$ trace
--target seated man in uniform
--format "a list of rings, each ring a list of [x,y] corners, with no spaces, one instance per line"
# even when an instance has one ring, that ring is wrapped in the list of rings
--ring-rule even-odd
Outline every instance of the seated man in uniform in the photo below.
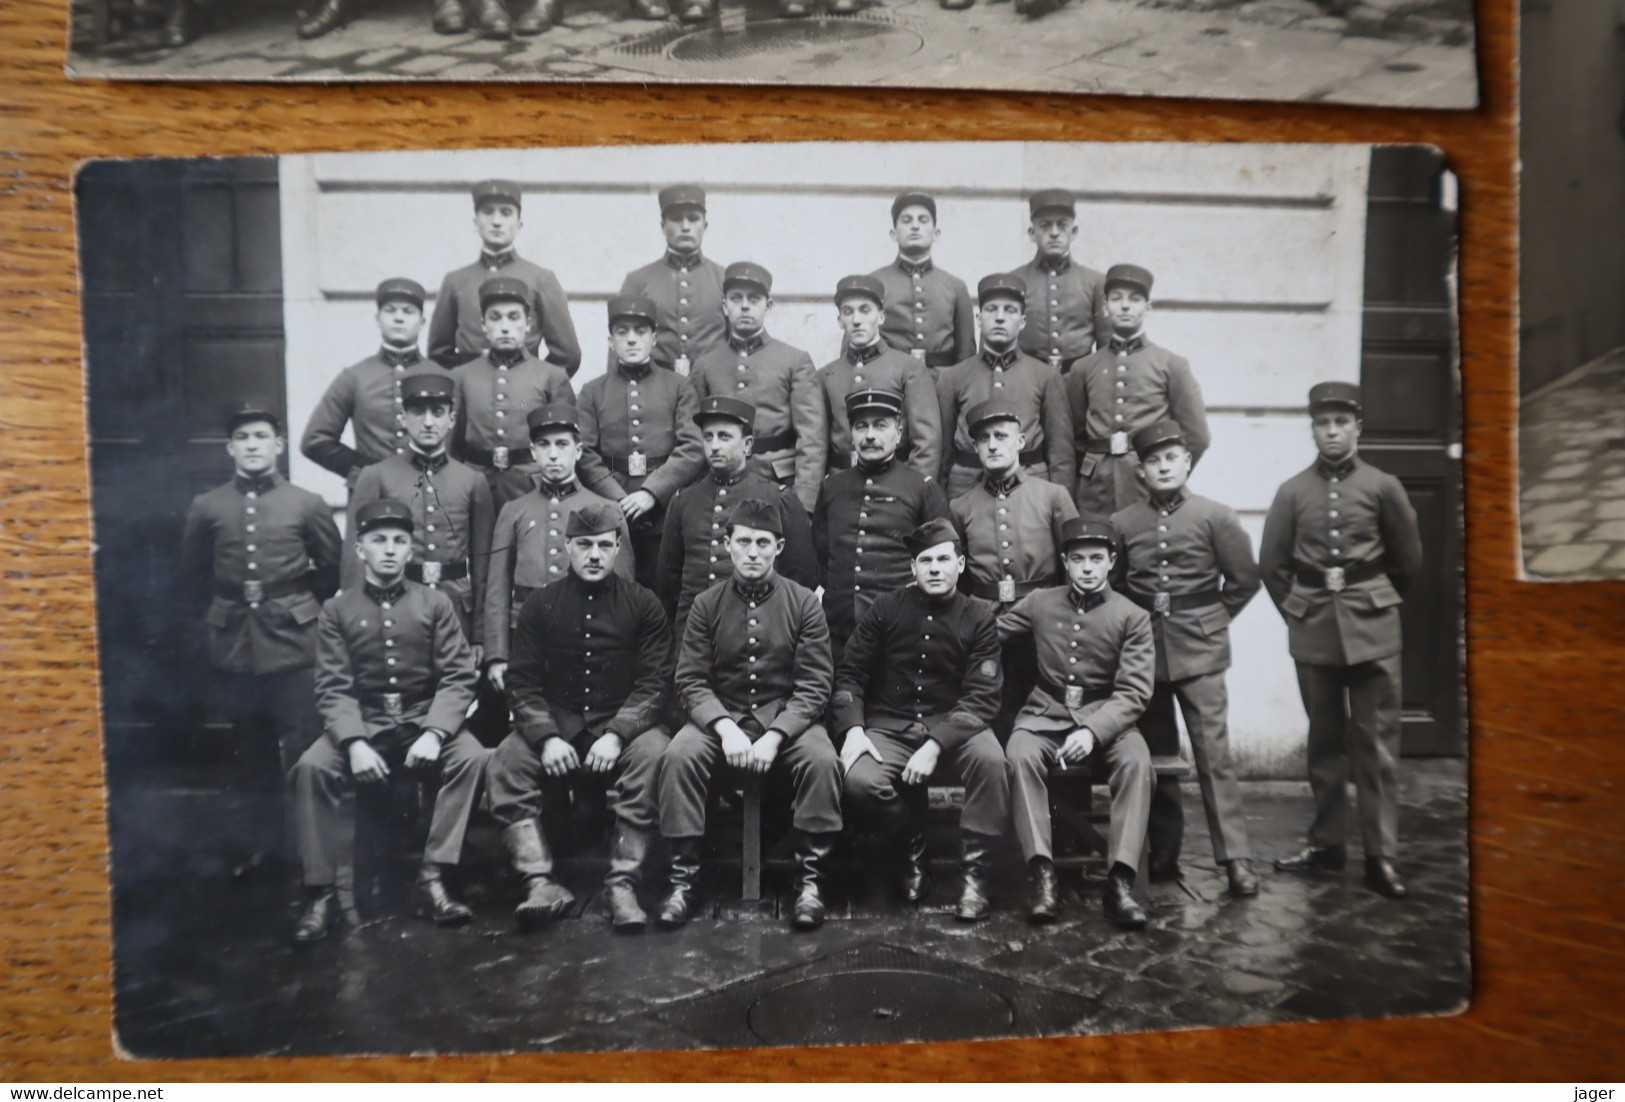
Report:
[[[643,865],[656,824],[656,779],[670,733],[659,722],[666,704],[671,673],[671,637],[663,612],[653,592],[612,572],[617,555],[623,555],[620,509],[607,504],[588,504],[570,513],[565,529],[569,558],[569,576],[530,593],[518,615],[507,681],[515,715],[514,729],[496,749],[489,770],[492,813],[505,826],[504,839],[516,870],[524,877],[526,897],[515,913],[523,926],[561,915],[574,899],[553,877],[553,858],[541,822],[545,803],[568,803],[571,784],[591,783],[600,790],[614,783],[608,795],[616,824],[605,888],[610,921],[617,931],[641,931],[647,919],[636,898]]]
[[[409,505],[382,499],[361,507],[356,514],[356,553],[364,565],[364,585],[346,590],[324,603],[319,620],[316,694],[326,733],[309,747],[292,770],[296,835],[309,900],[293,934],[295,944],[306,945],[323,939],[340,914],[335,887],[338,870],[353,864],[354,822],[341,808],[343,795],[354,784],[385,784],[393,768],[419,769],[438,776],[439,787],[413,898],[414,912],[443,925],[468,921],[472,911],[452,897],[443,882],[442,867],[457,865],[488,752],[462,726],[473,697],[478,672],[448,596],[405,578],[414,525]]]
[[[819,927],[826,917],[820,877],[841,827],[839,762],[822,721],[834,678],[826,620],[813,592],[776,572],[775,564],[785,545],[782,508],[775,502],[749,498],[731,511],[727,535],[733,573],[696,597],[687,620],[676,668],[677,699],[690,720],[672,741],[663,762],[660,783],[660,828],[672,851],[669,890],[656,918],[667,927],[684,924],[693,913],[709,789],[719,765],[790,782],[795,833],[798,894],[793,907],[793,925],[801,930]]]
[[[905,864],[900,886],[905,900],[919,902],[927,890],[925,815],[926,787],[946,758],[946,774],[963,779],[967,791],[960,819],[963,884],[956,917],[969,922],[985,918],[990,910],[987,887],[993,847],[1009,821],[1008,784],[1003,753],[989,725],[999,706],[1002,681],[998,633],[991,605],[959,593],[957,584],[966,564],[960,537],[950,520],[929,519],[905,538],[915,583],[878,598],[859,621],[837,673],[832,707],[834,730],[845,735],[840,757],[845,768],[844,793],[848,812],[861,822],[902,831]]]
[[[1053,922],[1059,913],[1059,894],[1053,859],[1047,776],[1059,762],[1072,769],[1088,765],[1107,774],[1111,795],[1107,882],[1102,900],[1107,917],[1122,928],[1142,928],[1148,919],[1131,891],[1145,842],[1154,774],[1148,748],[1134,725],[1150,697],[1154,682],[1155,652],[1149,614],[1110,589],[1108,578],[1115,563],[1116,530],[1108,523],[1079,519],[1067,522],[1062,542],[1068,585],[1034,592],[999,617],[1000,635],[1033,634],[1037,645],[1040,680],[1018,717],[1006,751],[1014,826],[1033,885],[1028,918],[1035,923]]]

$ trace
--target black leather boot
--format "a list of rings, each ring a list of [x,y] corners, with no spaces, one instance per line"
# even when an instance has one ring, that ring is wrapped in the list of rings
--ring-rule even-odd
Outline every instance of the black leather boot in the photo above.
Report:
[[[663,926],[676,927],[686,923],[698,907],[697,888],[700,871],[700,852],[703,839],[698,837],[667,839],[672,851],[668,877],[668,890],[657,911],[656,921]]]
[[[520,36],[531,36],[543,33],[556,23],[560,16],[560,0],[531,0],[515,19],[513,23],[513,32]]]
[[[799,832],[799,841],[795,856],[798,892],[793,908],[792,923],[795,928],[805,930],[816,929],[822,925],[826,916],[826,907],[821,893],[820,880],[823,865],[833,851],[836,835],[832,833],[819,833]]]
[[[901,895],[906,902],[917,903],[924,899],[931,882],[930,874],[926,863],[927,839],[924,827],[917,823],[912,823],[904,829],[901,836],[903,861],[898,884]]]
[[[1311,871],[1333,871],[1342,870],[1346,863],[1346,849],[1342,846],[1320,846],[1310,845],[1294,854],[1276,859],[1273,866],[1278,870],[1296,872]]]
[[[574,895],[553,879],[553,862],[538,820],[526,819],[505,828],[502,836],[514,869],[523,876],[526,897],[515,910],[515,916],[521,927],[531,927],[562,916],[575,901]]]
[[[461,0],[435,0],[432,18],[432,27],[437,34],[452,35],[464,33],[467,28],[467,15]]]
[[[306,908],[296,924],[292,936],[293,945],[300,947],[312,945],[325,939],[329,931],[338,922],[340,910],[337,895],[332,885],[307,887],[307,899]]]
[[[321,0],[317,7],[306,16],[302,17],[296,25],[296,34],[303,39],[310,39],[320,37],[344,25],[351,17],[349,0]]]
[[[436,925],[455,925],[467,922],[474,916],[471,909],[453,897],[445,885],[441,867],[436,863],[425,861],[421,866],[412,894],[412,910],[415,915],[432,920]]]
[[[476,11],[476,21],[483,38],[504,39],[511,37],[512,25],[508,13],[501,0],[478,0]]]
[[[963,880],[963,886],[955,917],[962,921],[977,921],[987,918],[990,912],[990,903],[987,887],[987,880],[991,867],[991,838],[963,831],[961,865]]]
[[[637,889],[641,879],[641,870],[651,842],[651,831],[634,828],[618,821],[611,849],[609,869],[605,879],[605,902],[613,929],[618,932],[635,932],[643,930],[647,922],[647,915],[638,902]]]
[[[1114,864],[1109,873],[1107,882],[1103,891],[1103,907],[1107,918],[1122,929],[1140,929],[1147,925],[1147,917],[1143,909],[1132,893],[1134,873],[1122,864]]]
[[[1252,870],[1250,860],[1243,858],[1236,858],[1227,862],[1228,888],[1231,895],[1240,898],[1252,897],[1258,895],[1259,885],[1257,877]]]
[[[1029,922],[1036,924],[1045,924],[1055,921],[1060,911],[1058,880],[1052,859],[1038,855],[1029,864],[1031,891],[1028,913]]]
[[[201,32],[204,19],[202,9],[192,0],[172,0],[161,35],[162,46],[173,48],[183,46],[196,39]]]
[[[1392,861],[1383,857],[1367,857],[1366,862],[1366,882],[1369,887],[1388,898],[1399,899],[1408,896],[1408,890],[1402,882]]]

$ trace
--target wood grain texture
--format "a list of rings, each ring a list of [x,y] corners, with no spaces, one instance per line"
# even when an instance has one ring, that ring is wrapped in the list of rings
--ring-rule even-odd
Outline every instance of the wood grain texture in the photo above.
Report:
[[[1625,1012],[1616,978],[1625,964],[1619,854],[1625,846],[1620,719],[1625,712],[1623,587],[1522,585],[1515,578],[1515,0],[1479,0],[1484,107],[1462,114],[1038,95],[770,89],[434,85],[312,86],[70,83],[62,74],[65,16],[63,0],[11,0],[0,26],[0,443],[0,675],[3,679],[0,953],[0,1074],[11,1080],[293,1079],[968,1078],[1618,1079]],[[1360,1022],[1040,1041],[724,1053],[154,1062],[121,1062],[112,1051],[109,922],[80,334],[69,174],[85,157],[797,139],[992,139],[1436,142],[1462,177],[1462,313],[1465,395],[1476,1000],[1465,1015],[1428,1021]]]

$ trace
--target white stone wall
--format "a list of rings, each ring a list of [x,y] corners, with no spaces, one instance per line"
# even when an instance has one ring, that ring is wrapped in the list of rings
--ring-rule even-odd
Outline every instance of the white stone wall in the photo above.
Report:
[[[1205,391],[1215,445],[1193,479],[1193,489],[1238,507],[1256,542],[1274,488],[1312,458],[1303,405],[1306,388],[1323,379],[1359,377],[1368,146],[1003,143],[809,143],[292,156],[281,160],[281,186],[288,399],[293,440],[334,372],[376,347],[371,291],[383,277],[409,275],[433,294],[446,270],[471,262],[478,252],[467,185],[488,176],[515,179],[526,191],[519,253],[554,270],[568,293],[584,356],[577,387],[603,371],[606,349],[604,304],[626,272],[661,255],[656,191],[669,182],[701,182],[710,196],[706,254],[723,263],[754,259],[774,272],[776,306],[769,330],[824,362],[838,354],[840,337],[829,295],[839,276],[879,268],[895,255],[888,235],[890,198],[906,186],[935,192],[942,234],[934,259],[973,286],[983,274],[1015,268],[1030,258],[1025,193],[1046,186],[1068,186],[1080,195],[1078,259],[1100,270],[1119,260],[1143,264],[1158,278],[1150,336],[1189,358]],[[1279,616],[1262,594],[1232,628],[1237,664],[1231,676],[1233,744],[1246,774],[1300,776],[1305,723]],[[295,454],[293,479],[342,503],[341,481]]]

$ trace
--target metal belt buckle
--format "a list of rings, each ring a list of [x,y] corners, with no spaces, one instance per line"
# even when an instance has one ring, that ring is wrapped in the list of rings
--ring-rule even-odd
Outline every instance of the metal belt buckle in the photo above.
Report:
[[[422,581],[425,585],[434,586],[440,582],[442,575],[442,563],[435,561],[426,561],[421,564]]]
[[[1165,617],[1171,613],[1171,595],[1166,592],[1155,592],[1153,596],[1153,610],[1157,615]]]
[[[921,348],[915,348],[911,349],[911,355],[912,355],[923,363],[926,359],[927,354],[925,349]]]
[[[510,464],[510,455],[508,446],[497,446],[492,449],[492,467],[498,470],[506,470]]]
[[[1330,567],[1325,570],[1326,588],[1333,593],[1341,592],[1347,587],[1345,569],[1341,567]]]
[[[646,477],[648,472],[648,460],[646,455],[640,451],[633,451],[628,457],[628,476],[634,478]]]
[[[263,580],[253,579],[242,582],[243,600],[251,605],[261,603],[265,598],[265,584]]]
[[[1066,685],[1065,690],[1065,703],[1068,708],[1073,709],[1080,708],[1083,704],[1084,693],[1082,685]]]
[[[679,354],[674,361],[674,370],[681,377],[689,377],[691,369],[691,361],[687,354]]]
[[[1062,370],[1063,359],[1059,351],[1057,350],[1051,352],[1048,358],[1048,361],[1051,367],[1058,371]]]
[[[1119,456],[1127,454],[1129,449],[1128,433],[1121,431],[1113,433],[1110,438],[1109,448],[1112,455]]]
[[[1006,575],[998,582],[998,599],[1002,604],[1016,601],[1016,583],[1012,576]]]
[[[398,717],[403,714],[404,708],[403,694],[399,692],[388,692],[383,695],[384,708],[387,714],[393,717]]]

